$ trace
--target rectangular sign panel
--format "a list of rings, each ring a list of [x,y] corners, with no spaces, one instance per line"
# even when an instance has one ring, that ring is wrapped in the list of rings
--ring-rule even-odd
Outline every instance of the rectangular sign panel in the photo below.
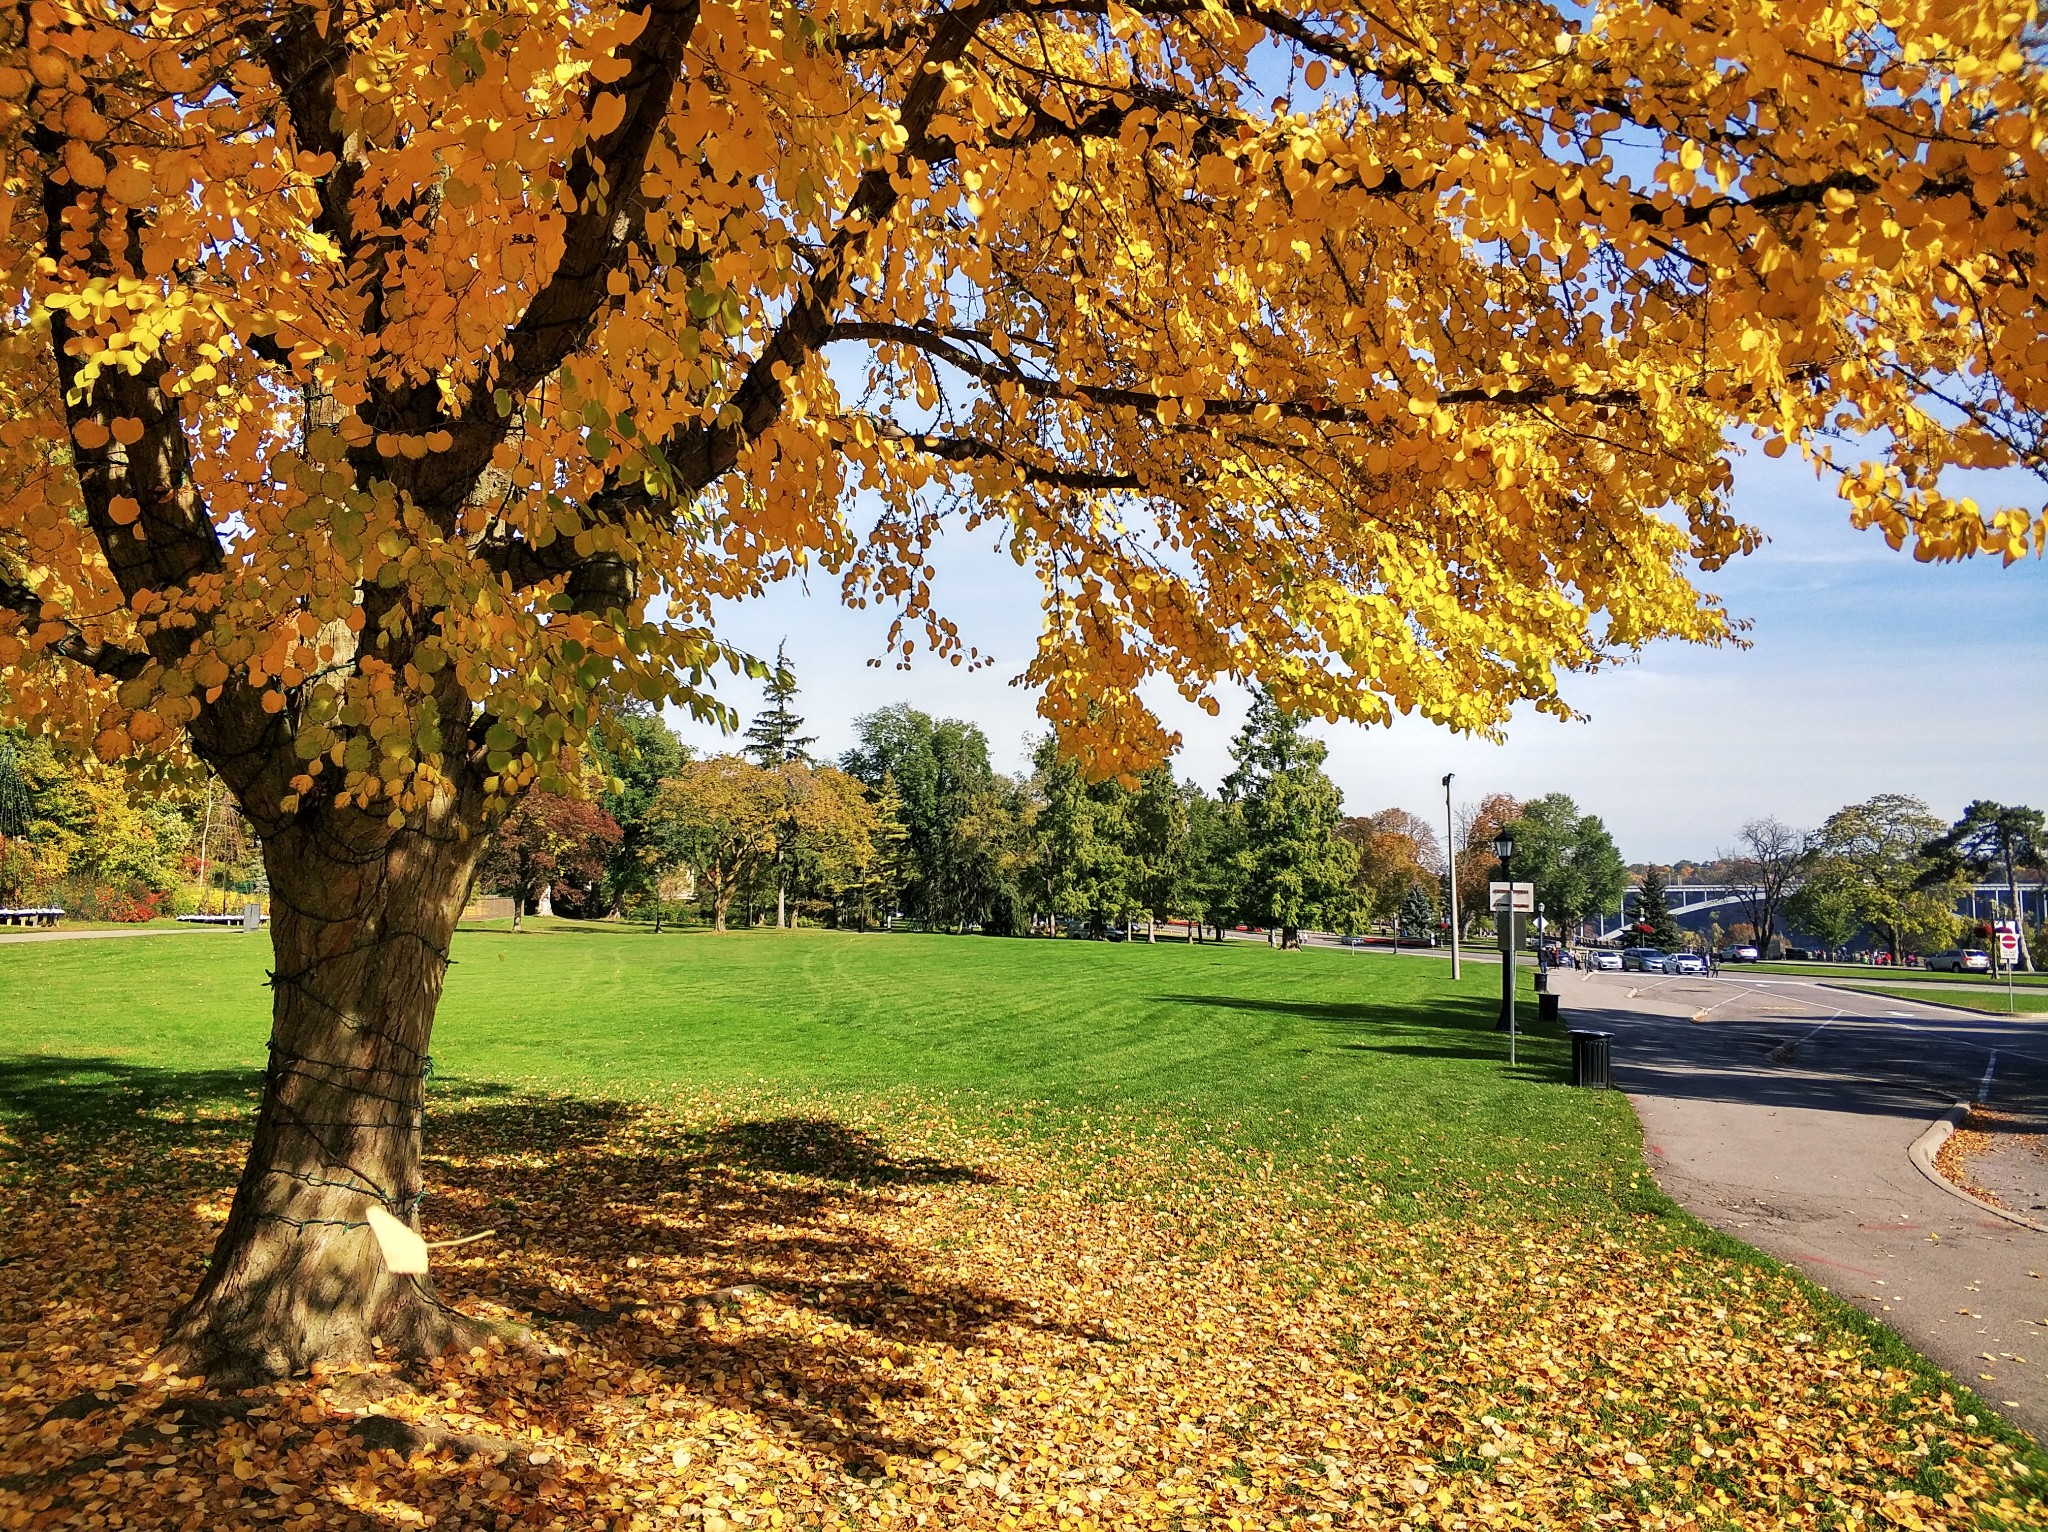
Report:
[[[1523,882],[1489,882],[1489,908],[1496,912],[1510,908],[1517,913],[1533,913],[1535,906],[1535,892],[1533,883]]]

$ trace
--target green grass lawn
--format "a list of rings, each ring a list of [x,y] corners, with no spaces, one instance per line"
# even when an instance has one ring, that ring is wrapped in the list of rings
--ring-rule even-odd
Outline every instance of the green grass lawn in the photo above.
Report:
[[[270,1427],[232,1447],[336,1527],[370,1503],[466,1526],[469,1506],[517,1504],[507,1529],[589,1523],[584,1503],[691,1505],[707,1526],[1050,1526],[1496,1525],[1842,1526],[1912,1507],[1927,1526],[2035,1527],[2048,1460],[1882,1326],[1678,1210],[1651,1182],[1626,1098],[1569,1087],[1562,1035],[1526,1035],[1515,1067],[1493,1026],[1500,972],[1314,950],[799,932],[710,934],[543,922],[459,932],[433,1044],[425,1214],[430,1236],[496,1231],[436,1260],[444,1291],[473,1311],[544,1329],[566,1362],[445,1358],[424,1406],[468,1429],[535,1440],[578,1473],[364,1459],[319,1380],[279,1385]],[[268,942],[214,931],[182,939],[0,945],[0,1339],[24,1358],[0,1398],[0,1452],[21,1455],[23,1491],[0,1476],[0,1526],[95,1444],[110,1455],[149,1394],[149,1351],[224,1213],[266,1052]],[[187,1431],[122,1489],[125,1526],[230,1525],[245,1502],[211,1435]],[[60,1433],[39,1429],[55,1404],[143,1377],[143,1392]],[[729,1314],[689,1299],[738,1282],[763,1293]]]
[[[2037,989],[2017,988],[2009,995],[2002,983],[1994,989],[1948,985],[1935,986],[1879,985],[1857,986],[1858,991],[1912,1000],[1929,1001],[1986,1012],[2022,1014],[2048,1014],[2048,994]]]
[[[1479,966],[1453,987],[1446,967],[1319,950],[1280,954],[1260,944],[1124,944],[820,932],[665,933],[563,922],[530,922],[527,932],[466,927],[458,936],[433,1044],[438,1085],[482,1084],[583,1097],[658,1100],[682,1091],[739,1086],[808,1092],[936,1091],[970,1114],[1030,1106],[1039,1129],[1059,1134],[1078,1111],[1110,1110],[1198,1128],[1214,1141],[1296,1155],[1367,1154],[1425,1199],[1465,1196],[1527,1166],[1557,1182],[1539,1202],[1563,1217],[1609,1208],[1638,1173],[1635,1121],[1620,1097],[1570,1090],[1562,1036],[1525,1036],[1514,1071],[1493,1031],[1499,971]],[[229,931],[175,941],[49,943],[0,952],[0,992],[9,995],[8,1052],[42,1056],[33,1077],[89,1089],[95,1078],[190,1099],[253,1087],[268,1033],[267,942]],[[1521,1024],[1534,1025],[1536,1005],[1525,999]]]

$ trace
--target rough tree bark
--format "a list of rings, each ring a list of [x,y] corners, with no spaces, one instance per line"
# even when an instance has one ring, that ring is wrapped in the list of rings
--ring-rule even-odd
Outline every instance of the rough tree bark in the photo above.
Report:
[[[427,1356],[474,1337],[474,1324],[439,1302],[428,1279],[391,1274],[365,1218],[374,1205],[416,1227],[422,1195],[421,1141],[431,1030],[457,917],[465,904],[482,839],[458,835],[451,802],[444,802],[397,830],[362,812],[328,810],[265,838],[264,851],[272,888],[273,1021],[263,1097],[248,1160],[204,1280],[169,1328],[169,1359],[230,1388],[302,1371],[316,1361],[341,1364],[370,1359],[380,1342],[392,1356]]]

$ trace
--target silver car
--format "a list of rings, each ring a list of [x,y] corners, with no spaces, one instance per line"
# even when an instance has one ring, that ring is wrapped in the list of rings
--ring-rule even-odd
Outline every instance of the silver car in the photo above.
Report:
[[[1622,950],[1621,956],[1621,966],[1624,971],[1634,970],[1649,973],[1660,973],[1665,971],[1665,954],[1659,949],[1647,947],[1633,947]]]
[[[1924,968],[1931,972],[1990,972],[1992,967],[1988,952],[1977,949],[1949,949],[1932,955],[1925,959]]]

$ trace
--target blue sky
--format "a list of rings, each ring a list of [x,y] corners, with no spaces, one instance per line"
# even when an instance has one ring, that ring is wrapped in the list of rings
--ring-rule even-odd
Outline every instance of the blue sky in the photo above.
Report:
[[[1398,805],[1442,821],[1444,771],[1462,802],[1499,790],[1525,797],[1561,790],[1607,821],[1628,860],[1671,860],[1731,846],[1741,822],[1768,813],[1805,827],[1841,805],[1883,791],[1913,792],[1950,817],[1976,796],[2048,806],[2048,563],[1924,565],[1849,526],[1844,506],[1799,462],[1738,458],[1735,510],[1771,536],[1767,547],[1702,581],[1752,624],[1748,650],[1657,646],[1632,665],[1566,682],[1565,697],[1589,718],[1566,724],[1531,713],[1517,718],[1501,745],[1460,737],[1415,719],[1379,729],[1328,727],[1329,767],[1352,813]],[[1032,696],[1007,682],[1027,663],[1039,616],[1036,584],[983,542],[956,537],[940,558],[940,604],[996,665],[976,673],[919,658],[908,672],[865,663],[882,652],[885,614],[841,610],[831,578],[728,609],[718,620],[723,635],[766,657],[786,635],[803,711],[824,755],[847,747],[857,715],[897,701],[976,722],[987,732],[998,769],[1023,769],[1027,737],[1040,730]],[[1213,787],[1228,768],[1227,742],[1243,716],[1243,697],[1229,697],[1214,721],[1165,692],[1162,713],[1186,738],[1175,770]],[[676,718],[680,733],[701,750],[736,748],[714,730]],[[726,700],[750,716],[759,688],[742,680],[725,685]]]

